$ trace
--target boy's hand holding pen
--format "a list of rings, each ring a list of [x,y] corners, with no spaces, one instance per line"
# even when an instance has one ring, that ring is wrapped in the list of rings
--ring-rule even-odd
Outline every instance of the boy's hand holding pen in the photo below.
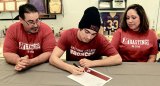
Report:
[[[83,73],[84,72],[84,68],[80,66],[79,66],[75,63],[72,64],[75,66],[75,67],[73,71],[72,70],[72,74],[79,75]]]

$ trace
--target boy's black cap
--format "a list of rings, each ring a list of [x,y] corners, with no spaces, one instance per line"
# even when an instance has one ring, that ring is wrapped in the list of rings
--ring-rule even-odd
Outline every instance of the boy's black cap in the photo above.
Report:
[[[99,12],[97,8],[93,6],[94,7],[90,7],[85,10],[82,18],[79,23],[79,27],[80,29],[85,28],[87,28],[95,31],[98,32],[100,28],[101,23],[100,16]]]

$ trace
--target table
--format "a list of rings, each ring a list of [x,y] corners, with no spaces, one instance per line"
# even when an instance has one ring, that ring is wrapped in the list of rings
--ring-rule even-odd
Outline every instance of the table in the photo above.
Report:
[[[80,84],[66,77],[71,74],[63,70],[57,68],[53,66],[48,63],[41,64],[21,72],[18,72],[14,70],[14,66],[6,63],[5,60],[1,59],[0,60],[0,86],[81,86]],[[123,62],[122,65],[113,66],[105,67],[98,67],[92,68],[98,71],[108,75],[112,77],[113,79],[109,82],[104,85],[107,86],[160,86],[159,84],[160,80],[160,63],[152,63],[134,62]],[[74,63],[72,62],[67,62],[70,63]]]

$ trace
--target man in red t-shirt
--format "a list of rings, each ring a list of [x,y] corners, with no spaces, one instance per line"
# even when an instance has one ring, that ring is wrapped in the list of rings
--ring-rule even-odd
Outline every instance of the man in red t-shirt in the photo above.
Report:
[[[64,31],[59,40],[56,47],[54,49],[50,59],[50,63],[55,66],[70,72],[70,73],[75,74],[82,74],[84,70],[84,67],[104,66],[105,66],[121,64],[122,60],[120,56],[116,50],[104,36],[98,33],[101,24],[100,17],[98,10],[96,7],[89,7],[89,8],[85,10],[84,14],[79,24],[79,29],[75,28],[74,28]],[[79,63],[81,67],[76,67],[72,65],[66,63],[61,60],[60,58],[64,52],[65,51],[67,52],[67,56],[66,59],[72,61],[79,61]],[[103,59],[101,59],[101,56],[107,56],[107,58]]]
[[[10,26],[7,31],[4,43],[4,50],[3,54],[5,58],[8,63],[15,64],[15,70],[20,71],[29,67],[32,66],[45,62],[48,60],[51,54],[51,53],[55,46],[55,40],[54,35],[50,27],[47,25],[39,21],[39,14],[37,10],[33,5],[29,4],[26,4],[19,7],[19,16],[20,22],[17,22]]]

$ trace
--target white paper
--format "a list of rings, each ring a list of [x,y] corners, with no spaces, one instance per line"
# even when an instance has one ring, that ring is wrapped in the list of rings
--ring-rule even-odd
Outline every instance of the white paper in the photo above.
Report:
[[[112,78],[97,71],[93,69],[89,68],[88,67],[89,71],[91,71],[89,70],[96,72],[98,75],[102,75],[104,77],[109,78],[105,80],[94,75],[87,71],[80,75],[74,75],[72,74],[68,76],[67,77],[81,84],[81,85],[88,86],[102,86],[107,82],[109,82]]]

